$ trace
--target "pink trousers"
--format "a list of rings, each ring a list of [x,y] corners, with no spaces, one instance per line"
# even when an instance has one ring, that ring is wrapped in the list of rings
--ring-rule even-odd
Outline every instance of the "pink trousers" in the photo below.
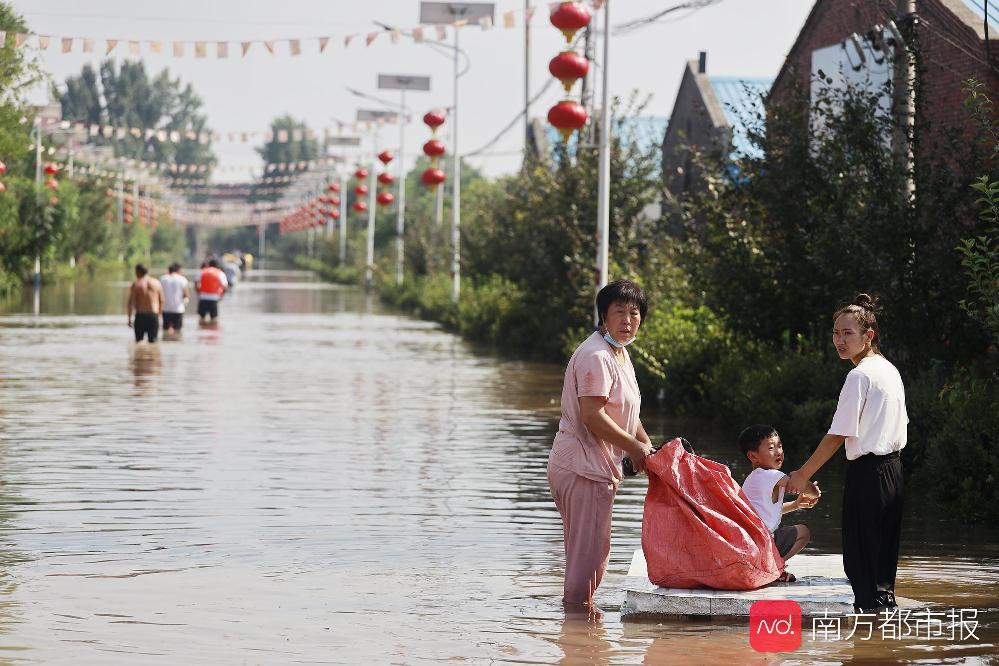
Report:
[[[552,495],[562,519],[566,562],[563,601],[568,604],[592,604],[592,598],[603,577],[609,561],[611,538],[611,520],[616,488],[612,483],[594,481],[555,465],[548,465],[548,479]]]

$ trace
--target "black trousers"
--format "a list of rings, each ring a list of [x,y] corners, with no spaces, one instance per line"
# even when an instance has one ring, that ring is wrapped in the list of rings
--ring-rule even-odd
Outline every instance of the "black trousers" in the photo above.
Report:
[[[844,569],[854,591],[855,605],[863,609],[869,609],[885,604],[887,599],[893,599],[900,540],[904,482],[901,461],[898,453],[881,456],[868,454],[849,462],[847,467],[842,514],[842,541]]]

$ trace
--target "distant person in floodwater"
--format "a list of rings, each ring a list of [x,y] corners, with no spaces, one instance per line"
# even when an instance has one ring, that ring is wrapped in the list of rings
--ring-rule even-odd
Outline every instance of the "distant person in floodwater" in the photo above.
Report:
[[[164,293],[164,303],[162,316],[164,336],[172,332],[179,333],[182,328],[185,309],[190,297],[189,282],[181,273],[181,265],[175,262],[169,266],[167,274],[160,278]]]
[[[208,265],[201,270],[197,283],[199,299],[198,308],[198,315],[201,323],[214,322],[218,319],[218,304],[228,288],[228,282],[224,272],[220,269],[218,260],[213,258],[208,261]]]
[[[156,342],[159,326],[159,318],[163,310],[164,296],[162,287],[158,281],[148,275],[148,269],[140,263],[135,266],[135,280],[130,287],[127,305],[128,325],[133,328],[136,342],[141,341],[143,337],[147,336],[150,343]]]
[[[617,489],[623,477],[622,458],[627,454],[637,472],[645,471],[645,458],[653,452],[651,441],[639,418],[641,398],[633,364],[625,347],[634,340],[648,309],[646,296],[636,283],[620,279],[600,289],[596,301],[600,327],[576,348],[566,368],[561,399],[561,417],[548,462],[548,479],[552,495],[562,519],[566,563],[563,604],[568,608],[586,606],[593,611],[593,596],[606,570],[610,555],[612,510]]]

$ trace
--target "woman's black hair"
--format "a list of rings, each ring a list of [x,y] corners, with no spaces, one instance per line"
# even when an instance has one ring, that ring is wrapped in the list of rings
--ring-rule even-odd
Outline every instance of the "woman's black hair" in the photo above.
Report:
[[[609,283],[598,292],[596,299],[597,310],[600,324],[604,323],[609,309],[614,302],[621,302],[638,305],[643,322],[646,316],[648,305],[647,298],[642,290],[634,281],[623,279]]]
[[[872,329],[875,334],[871,342],[871,347],[876,354],[880,354],[880,335],[878,327],[877,316],[882,310],[879,297],[860,292],[850,303],[837,310],[833,317],[834,323],[842,314],[852,314],[861,328],[862,333]]]

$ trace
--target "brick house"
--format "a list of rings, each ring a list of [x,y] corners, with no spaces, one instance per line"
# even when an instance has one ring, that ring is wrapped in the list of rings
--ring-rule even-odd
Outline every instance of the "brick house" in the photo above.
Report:
[[[926,120],[933,128],[950,127],[971,129],[972,122],[962,104],[966,96],[964,81],[973,78],[982,82],[989,97],[999,105],[999,0],[917,0],[915,31],[919,46],[921,79],[916,104],[918,121]],[[828,76],[838,62],[845,71],[891,78],[892,62],[884,57],[893,44],[891,20],[903,27],[907,20],[897,14],[897,3],[893,0],[817,0],[808,16],[771,88],[768,106],[786,99],[797,85],[809,89],[812,74],[821,68]],[[932,150],[931,136],[922,135],[924,149]]]

